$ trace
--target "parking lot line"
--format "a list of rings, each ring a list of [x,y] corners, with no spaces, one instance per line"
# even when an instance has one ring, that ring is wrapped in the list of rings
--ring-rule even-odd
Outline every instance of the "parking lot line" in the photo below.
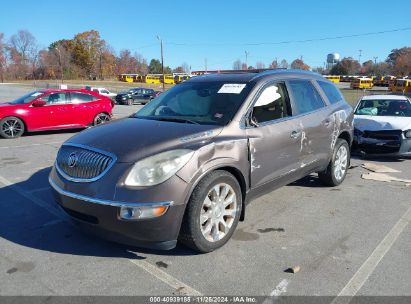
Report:
[[[411,220],[411,206],[402,216],[384,238],[378,245],[371,254],[337,296],[341,296],[341,298],[335,298],[332,304],[349,303],[354,295],[355,296],[375,269],[379,263],[390,249],[399,236],[409,223]]]
[[[131,262],[139,267],[168,285],[173,288],[181,294],[183,295],[198,296],[203,295],[198,291],[193,288],[182,282],[155,266],[143,260],[134,259],[130,259],[130,263]]]
[[[279,296],[287,291],[287,287],[289,283],[290,282],[286,279],[283,279],[275,288],[270,294],[271,297],[279,297]]]
[[[165,283],[176,290],[179,293],[185,295],[198,296],[203,295],[198,291],[177,279],[165,272],[161,270],[157,267],[145,261],[141,260],[132,259],[128,259],[131,263]],[[57,217],[57,220],[65,221],[71,225],[73,224],[64,214],[57,209],[48,204],[43,200],[36,197],[29,192],[18,186],[14,184],[2,176],[0,176],[0,183],[16,192],[38,206],[48,211],[52,214]],[[54,221],[45,224],[54,224]]]
[[[12,146],[0,147],[0,149],[6,149],[21,148],[37,146],[49,145],[56,144],[61,144],[64,142],[62,141],[56,141],[58,142],[39,143],[23,145],[16,146]]]

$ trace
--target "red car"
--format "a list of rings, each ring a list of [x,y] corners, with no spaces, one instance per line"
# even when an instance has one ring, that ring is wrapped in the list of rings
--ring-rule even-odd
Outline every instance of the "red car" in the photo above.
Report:
[[[94,92],[83,90],[39,90],[28,94],[8,103],[0,103],[0,136],[6,138],[15,138],[20,136],[25,132],[64,129],[84,128],[89,126],[96,125],[109,121],[111,118],[114,105],[113,101]]]

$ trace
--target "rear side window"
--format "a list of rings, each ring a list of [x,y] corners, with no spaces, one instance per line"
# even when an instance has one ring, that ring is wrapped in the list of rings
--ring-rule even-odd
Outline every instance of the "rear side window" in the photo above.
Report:
[[[98,99],[97,98],[91,95],[82,93],[70,93],[71,97],[71,102],[74,103],[81,103],[93,101]]]
[[[288,116],[288,110],[287,110],[289,102],[287,91],[284,83],[277,83],[268,86],[264,89],[258,98],[253,108],[253,118],[256,122],[261,123],[278,119],[283,118]]]
[[[318,81],[318,83],[324,92],[331,104],[334,104],[344,100],[344,99],[339,90],[332,84],[322,81]]]
[[[321,97],[311,82],[307,80],[293,80],[289,82],[294,98],[294,105],[293,114],[296,115],[307,113],[324,107],[324,103]]]

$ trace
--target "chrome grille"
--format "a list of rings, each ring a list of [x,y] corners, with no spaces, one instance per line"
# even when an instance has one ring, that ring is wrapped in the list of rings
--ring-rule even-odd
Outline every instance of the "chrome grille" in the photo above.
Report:
[[[66,178],[70,180],[81,181],[92,181],[101,177],[111,166],[115,161],[115,157],[107,153],[90,148],[81,146],[67,145],[63,145],[60,149],[57,156],[56,165],[57,170]]]

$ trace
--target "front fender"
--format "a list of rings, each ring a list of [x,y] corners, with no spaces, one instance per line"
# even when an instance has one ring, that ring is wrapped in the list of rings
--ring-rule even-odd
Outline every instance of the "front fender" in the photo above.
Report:
[[[192,192],[201,179],[210,172],[222,168],[231,168],[242,175],[244,181],[239,181],[240,184],[243,183],[247,192],[249,185],[249,174],[250,166],[248,156],[248,144],[247,139],[235,139],[233,140],[226,140],[218,142],[212,142],[198,149],[193,156],[187,165],[176,174],[186,182],[190,184],[190,190],[185,203],[187,203],[190,197]]]

